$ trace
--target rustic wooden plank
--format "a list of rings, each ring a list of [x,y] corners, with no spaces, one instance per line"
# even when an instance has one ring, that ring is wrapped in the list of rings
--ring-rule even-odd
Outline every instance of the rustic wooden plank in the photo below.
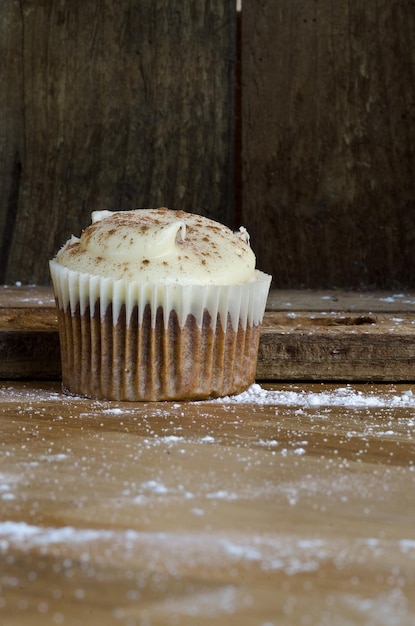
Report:
[[[271,290],[261,334],[257,372],[257,380],[338,380],[361,381],[415,381],[415,293],[363,292]],[[60,357],[56,315],[52,290],[47,287],[12,287],[0,287],[0,378],[58,378],[60,374]]]
[[[0,378],[7,379],[59,379],[61,375],[61,369],[59,339],[57,331],[35,330],[27,330],[5,331],[0,329]]]
[[[291,289],[287,290],[271,289],[267,303],[267,310],[299,312],[303,311],[316,312],[353,312],[376,313],[388,313],[415,312],[415,291],[397,292],[381,291],[319,290]]]
[[[10,308],[20,309],[29,308],[35,308],[38,310],[46,308],[51,310],[54,306],[54,297],[52,288],[50,286],[28,285],[0,285],[0,310],[5,311]]]
[[[1,621],[8,626],[43,626],[47,624],[91,624],[135,626],[147,624],[208,624],[214,626],[329,624],[362,626],[411,625],[415,622],[414,428],[415,401],[408,386],[355,386],[341,389],[328,385],[269,385],[243,403],[229,401],[138,404],[81,400],[63,396],[58,383],[6,383],[0,383],[0,489]]]
[[[0,282],[49,283],[48,261],[72,233],[77,235],[89,220],[91,210],[162,206],[199,212],[227,223],[233,224],[235,19],[235,4],[216,0],[200,0],[190,3],[174,0],[143,1],[139,0],[104,0],[98,3],[75,0],[63,4],[54,0],[6,0],[0,3],[0,35],[2,58],[0,69],[0,211]]]
[[[335,313],[322,314],[298,313],[282,315],[270,312],[265,316],[261,339],[258,359],[257,378],[267,380],[330,380],[353,381],[415,381],[415,314],[381,314],[371,315]]]
[[[413,69],[415,62],[415,16],[412,0],[367,0],[363,3],[326,0],[307,2],[300,0],[251,0],[244,4],[242,14],[243,222],[250,232],[260,267],[273,275],[274,285],[282,288],[363,287],[392,289],[415,284],[415,242],[413,224],[415,209],[415,130],[413,107],[415,92]]]
[[[17,0],[13,2],[7,0],[0,4],[0,48],[2,61],[0,65],[0,83],[2,87],[0,91],[0,283],[5,282],[5,270],[8,260],[18,207],[18,197],[22,174],[22,152],[24,144],[24,102],[22,102],[23,84],[23,76],[21,62],[23,31],[23,26],[21,16],[21,3]]]
[[[41,307],[37,308],[23,307],[11,308],[13,307],[2,308],[0,304],[0,329],[4,330],[23,331],[56,331],[57,327],[57,315],[54,307]]]

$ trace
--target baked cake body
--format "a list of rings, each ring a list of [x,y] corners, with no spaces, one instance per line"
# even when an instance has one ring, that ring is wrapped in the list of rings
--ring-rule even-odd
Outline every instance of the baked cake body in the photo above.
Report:
[[[59,309],[59,323],[61,330],[62,373],[64,390],[71,394],[99,399],[134,401],[191,400],[223,396],[241,392],[255,381],[256,361],[260,332],[259,326],[249,326],[244,330],[240,325],[235,332],[229,319],[224,330],[219,319],[214,331],[210,323],[210,317],[207,311],[201,329],[197,325],[194,317],[189,315],[183,328],[179,326],[176,313],[171,311],[166,329],[161,308],[156,317],[156,325],[152,329],[150,309],[145,315],[141,326],[132,320],[126,325],[125,309],[121,311],[117,324],[113,324],[111,306],[102,321],[98,303],[92,316],[88,310],[82,315]]]

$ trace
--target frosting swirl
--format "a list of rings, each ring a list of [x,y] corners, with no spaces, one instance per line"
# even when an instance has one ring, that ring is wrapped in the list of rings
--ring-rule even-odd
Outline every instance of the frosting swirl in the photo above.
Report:
[[[187,285],[222,285],[241,284],[255,280],[255,256],[249,244],[249,236],[244,228],[235,233],[226,226],[205,217],[182,211],[159,208],[155,209],[138,209],[130,211],[97,211],[92,213],[92,224],[83,231],[80,238],[72,237],[58,253],[55,259],[57,263],[75,271],[120,280],[135,281],[141,283],[159,283]]]

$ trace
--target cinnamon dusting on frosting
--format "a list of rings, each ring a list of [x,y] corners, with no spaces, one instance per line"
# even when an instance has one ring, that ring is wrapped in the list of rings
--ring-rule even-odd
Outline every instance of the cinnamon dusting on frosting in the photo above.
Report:
[[[186,212],[161,208],[114,212],[104,211],[92,213],[92,224],[85,229],[79,239],[72,237],[57,254],[56,262],[74,271],[106,277],[116,280],[121,279],[143,283],[214,284],[220,285],[241,284],[255,280],[255,256],[250,247],[248,234],[244,228],[235,233],[227,227],[205,217]]]

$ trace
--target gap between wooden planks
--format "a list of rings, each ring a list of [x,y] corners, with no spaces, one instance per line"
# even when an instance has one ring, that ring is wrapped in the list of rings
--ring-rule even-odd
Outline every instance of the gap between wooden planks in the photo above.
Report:
[[[267,381],[285,381],[290,380],[370,382],[415,381],[415,292],[402,293],[290,290],[273,290],[270,294],[264,319],[258,356],[257,379]],[[51,288],[35,286],[0,286],[0,379],[58,379],[60,375],[60,353],[54,300]]]

